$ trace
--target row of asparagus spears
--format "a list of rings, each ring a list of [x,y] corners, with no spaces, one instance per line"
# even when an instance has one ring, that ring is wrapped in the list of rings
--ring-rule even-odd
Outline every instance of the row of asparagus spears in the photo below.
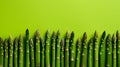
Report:
[[[107,36],[105,30],[99,38],[98,39],[98,34],[95,30],[94,36],[92,36],[88,41],[86,32],[84,33],[82,38],[78,38],[76,42],[75,43],[74,36],[75,36],[74,32],[68,33],[70,32],[66,32],[65,37],[61,38],[59,30],[57,33],[53,32],[51,37],[49,31],[47,31],[44,38],[40,37],[40,34],[38,30],[35,32],[35,36],[32,38],[29,37],[29,31],[27,28],[25,37],[21,35],[13,40],[11,36],[8,38],[4,40],[0,37],[0,67],[120,67],[120,34],[117,30],[116,34],[113,34],[112,37],[109,33]]]

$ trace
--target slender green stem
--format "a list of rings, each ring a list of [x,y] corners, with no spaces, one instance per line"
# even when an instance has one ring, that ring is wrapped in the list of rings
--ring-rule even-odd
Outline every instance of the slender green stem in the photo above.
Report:
[[[83,35],[82,44],[82,50],[81,63],[81,67],[87,67],[87,36],[86,31]]]
[[[70,60],[69,58],[70,62],[70,67],[75,67],[75,50],[74,37],[74,32],[71,33],[70,42],[70,48],[69,46],[70,52]]]
[[[112,67],[112,48],[111,37],[109,33],[106,39],[106,67]]]
[[[75,61],[76,59],[75,63],[75,67],[80,67],[80,65],[81,61],[80,63],[81,57],[81,47],[82,47],[81,43],[80,38],[77,40],[76,51],[76,57]]]
[[[0,38],[0,67],[3,67],[3,58],[4,54],[3,45],[3,41],[1,37]]]
[[[94,49],[93,53],[94,51],[93,55],[94,59],[93,57],[94,61],[94,67],[98,67],[99,65],[99,60],[98,62],[99,58],[99,49],[98,38],[98,34],[95,30],[94,37],[93,45],[94,43],[93,48]]]
[[[64,49],[65,43],[63,38],[60,43],[61,47],[60,45],[61,48],[60,49],[60,67],[64,67]]]
[[[50,67],[50,38],[49,31],[47,31],[45,37],[45,64],[46,66],[44,67]]]
[[[13,67],[13,42],[11,36],[10,36],[8,40],[8,65],[9,67]]]
[[[40,60],[41,64],[41,67],[44,67],[45,66],[44,59],[45,59],[44,56],[44,42],[42,38],[40,38],[41,50],[41,62]]]
[[[55,67],[55,32],[53,32],[51,40],[51,67]]]
[[[35,67],[35,65],[34,62],[35,64],[34,59],[34,46],[33,39],[31,39],[29,40],[30,48],[30,67]]]
[[[117,52],[117,67],[120,67],[120,32],[118,30],[116,33],[117,42],[116,40]]]
[[[102,36],[100,40],[99,53],[99,60],[100,58],[99,63],[100,67],[104,67],[105,65],[105,60],[106,54],[105,47],[106,49],[105,42],[105,38],[106,34],[105,30],[102,34]]]
[[[64,61],[65,67],[69,67],[69,39],[70,37],[68,32],[66,32],[65,43],[65,63]]]
[[[89,67],[93,67],[93,39],[92,37],[89,41],[88,46],[88,65]]]
[[[4,44],[4,62],[2,63],[4,63],[3,67],[8,67],[8,43],[7,39],[5,39]]]
[[[112,61],[113,65],[112,67],[117,67],[117,66],[116,62],[117,64],[116,57],[116,37],[113,33],[112,40],[112,46],[113,52],[112,50],[113,55],[112,59],[113,63]]]
[[[36,67],[40,66],[40,34],[38,30],[37,30],[35,34],[35,66],[38,66]]]
[[[23,40],[22,35],[19,36],[18,45],[18,67],[23,67],[24,60],[23,59],[23,53],[24,55],[23,50]]]
[[[15,38],[13,46],[13,67],[18,67],[18,38]]]
[[[56,64],[55,62],[55,67],[60,67],[60,31],[58,31],[56,37],[56,62],[55,60]]]

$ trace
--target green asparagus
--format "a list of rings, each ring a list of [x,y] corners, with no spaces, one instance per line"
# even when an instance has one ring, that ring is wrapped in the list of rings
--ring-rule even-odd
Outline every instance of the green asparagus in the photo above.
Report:
[[[40,63],[41,61],[40,65],[41,63],[41,67],[44,67],[45,66],[44,59],[45,58],[44,55],[44,42],[42,38],[40,38],[41,50],[41,58]]]
[[[13,42],[11,36],[10,36],[8,40],[8,65],[9,67],[13,67]]]
[[[35,65],[34,62],[35,64],[34,59],[34,46],[33,39],[31,39],[29,40],[30,52],[30,67],[35,67]]]
[[[45,67],[50,67],[50,36],[49,29],[46,33],[45,38]]]
[[[76,59],[75,63],[75,67],[80,67],[81,59],[81,47],[82,47],[81,43],[80,38],[78,39],[76,45],[77,43],[76,48],[76,58],[75,61]]]
[[[65,67],[69,67],[69,39],[70,37],[68,32],[66,32],[65,43]]]
[[[60,67],[60,32],[59,29],[56,35],[56,59],[55,57],[56,61],[55,59],[56,64],[55,62],[55,67]]]
[[[106,67],[112,67],[112,48],[111,39],[111,35],[109,33],[106,39]]]
[[[116,37],[117,41],[116,41],[117,53],[117,67],[120,67],[120,32],[118,30],[116,33]]]
[[[16,37],[14,41],[13,48],[13,67],[18,67],[18,38]]]
[[[83,35],[82,42],[82,55],[81,58],[82,56],[81,61],[81,67],[87,67],[87,36],[86,31]]]
[[[9,40],[5,39],[4,44],[4,58],[3,67],[8,67],[8,41]]]
[[[113,62],[113,66],[111,67],[117,67],[116,64],[117,63],[116,58],[116,37],[113,33],[112,40],[112,46],[113,52],[112,50],[113,55],[112,53],[113,57],[112,60],[113,60],[112,64]]]
[[[69,56],[70,60],[69,58],[70,62],[69,65],[70,63],[70,67],[75,67],[75,50],[74,37],[74,32],[71,33],[70,42],[70,48],[69,46],[70,52],[70,58]]]
[[[99,52],[99,60],[100,58],[99,63],[100,67],[104,67],[105,65],[105,59],[106,55],[105,51],[106,53],[105,48],[106,48],[105,43],[105,39],[106,33],[105,30],[102,34],[100,41]]]
[[[51,67],[55,67],[55,34],[56,36],[55,32],[53,32],[51,40]]]
[[[36,67],[40,66],[40,34],[38,30],[37,30],[35,34],[35,67],[38,66]]]
[[[92,37],[89,41],[88,46],[88,67],[93,67],[93,39]]]
[[[25,67],[29,67],[30,66],[30,62],[29,53],[29,30],[27,28],[26,32],[25,43],[25,65],[24,63]]]
[[[23,53],[24,55],[23,50],[23,40],[22,35],[19,36],[18,45],[18,67],[23,67],[23,60],[24,62],[23,57]]]
[[[64,45],[65,47],[64,39],[62,39],[60,43],[60,67],[64,67]]]
[[[94,59],[93,57],[94,61],[93,59],[94,65],[92,66],[97,67],[99,66],[99,60],[98,62],[99,58],[99,53],[98,55],[99,51],[98,38],[98,34],[95,30],[93,43],[93,48],[94,52],[93,50],[93,55]]]
[[[3,67],[3,60],[4,54],[3,45],[3,41],[1,37],[0,38],[0,67]]]

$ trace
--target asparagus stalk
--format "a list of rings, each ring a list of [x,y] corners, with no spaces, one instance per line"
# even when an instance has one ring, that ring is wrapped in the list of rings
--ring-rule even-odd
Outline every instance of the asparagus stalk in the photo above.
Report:
[[[5,39],[3,49],[4,47],[4,58],[3,67],[8,67],[8,43],[7,39]]]
[[[55,32],[53,32],[51,40],[51,67],[55,67]]]
[[[82,46],[82,55],[81,58],[82,56],[81,61],[81,67],[87,67],[87,36],[86,31],[83,35]]]
[[[116,64],[117,63],[116,60],[116,37],[113,33],[112,40],[112,48],[113,46],[112,50],[113,48],[112,54],[113,52],[113,59],[112,57],[113,63],[112,61],[113,65],[112,67],[117,67]]]
[[[25,65],[24,63],[25,67],[29,67],[30,66],[30,62],[29,53],[29,30],[27,28],[26,32],[25,43]]]
[[[15,38],[13,46],[13,67],[18,67],[18,38]]]
[[[92,37],[89,41],[88,46],[88,65],[89,67],[93,67],[93,39]]]
[[[69,67],[69,40],[70,36],[69,38],[69,34],[70,33],[66,32],[65,43],[65,67]]]
[[[35,67],[38,66],[40,66],[40,34],[38,30],[37,30],[35,34]]]
[[[105,48],[106,48],[105,45],[105,39],[106,33],[105,30],[102,34],[102,36],[100,40],[99,55],[100,61],[99,59],[100,62],[99,63],[100,67],[104,67],[105,65],[105,55],[106,57]]]
[[[19,36],[18,45],[18,67],[23,67],[23,53],[24,55],[23,50],[23,40],[22,35]]]
[[[61,47],[60,45],[61,49],[60,47],[60,67],[64,67],[64,48],[65,42],[64,44],[64,39],[62,39],[60,43]]]
[[[10,36],[8,40],[8,63],[9,67],[13,67],[13,44],[11,36]]]
[[[35,67],[35,65],[34,62],[35,64],[34,59],[34,46],[33,39],[30,39],[29,43],[30,47],[30,67]]]
[[[44,67],[50,67],[50,38],[49,31],[46,32],[45,41],[45,64],[46,66]]]
[[[112,50],[111,37],[109,33],[106,39],[106,67],[112,67]]]
[[[81,44],[80,37],[77,41],[76,50],[76,56],[75,67],[80,67],[80,65],[81,61],[80,63],[81,57]]]
[[[75,67],[75,50],[74,37],[74,32],[71,33],[70,42],[70,48],[69,46],[70,52],[70,60],[69,58],[70,62],[70,67]]]
[[[46,66],[44,64],[44,42],[42,38],[40,38],[41,50],[41,58],[40,63],[41,61],[41,67],[42,67]]]
[[[55,66],[56,67],[60,67],[60,31],[58,31],[56,37],[56,58],[55,58],[56,60],[55,63],[56,61]]]
[[[95,30],[94,37],[94,42],[93,40],[94,47],[93,45],[94,52],[93,50],[94,54],[93,52],[94,62],[94,67],[98,67],[99,65],[99,60],[98,62],[99,56],[98,52],[99,54],[99,49],[98,45],[99,47],[98,42],[98,34]]]
[[[0,38],[0,67],[3,67],[3,57],[4,53],[3,46],[3,41],[1,37]]]
[[[120,32],[118,30],[116,33],[117,42],[116,40],[117,52],[117,67],[120,67]]]

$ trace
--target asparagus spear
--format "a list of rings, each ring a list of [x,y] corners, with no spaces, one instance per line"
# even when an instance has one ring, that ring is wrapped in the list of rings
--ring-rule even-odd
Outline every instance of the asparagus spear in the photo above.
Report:
[[[38,30],[37,30],[35,34],[35,67],[40,65],[40,34]]]
[[[29,67],[30,66],[30,62],[29,53],[29,30],[27,28],[26,32],[25,43],[25,65],[24,63],[25,67]]]
[[[33,39],[30,39],[29,43],[30,47],[30,67],[35,67],[35,65],[34,62],[35,64],[34,59],[34,46]]]
[[[8,40],[8,63],[9,67],[13,67],[13,44],[11,36],[10,36]]]
[[[112,67],[112,50],[111,37],[109,33],[106,39],[106,67]]]
[[[98,67],[99,65],[99,60],[98,62],[99,56],[98,51],[99,53],[99,49],[98,45],[99,47],[98,42],[98,34],[95,30],[94,37],[93,45],[94,43],[93,49],[94,49],[93,53],[94,61],[93,59],[94,63],[94,67]]]
[[[89,41],[88,46],[88,65],[89,67],[93,67],[93,39],[92,37]]]
[[[3,46],[3,41],[1,37],[0,38],[0,67],[3,67],[3,53],[4,55]]]
[[[19,36],[18,45],[18,67],[23,67],[23,40],[22,35]]]
[[[117,63],[116,60],[116,37],[113,33],[112,40],[112,44],[113,48],[111,49],[113,49],[112,54],[113,52],[113,59],[112,57],[113,63],[112,61],[113,65],[112,67],[117,67],[116,64]]]
[[[99,59],[100,62],[99,63],[100,67],[104,67],[105,65],[105,55],[106,57],[105,48],[106,48],[105,45],[105,39],[106,33],[105,30],[102,34],[102,36],[100,40],[99,55],[100,61]]]
[[[80,67],[80,65],[81,61],[80,63],[81,57],[81,44],[80,37],[77,41],[76,50],[76,56],[75,67]]]
[[[49,31],[46,32],[45,41],[45,64],[46,66],[44,67],[50,67],[50,38]]]
[[[116,40],[117,52],[117,67],[120,67],[120,34],[118,30],[116,33],[117,42]]]
[[[69,67],[69,34],[70,33],[66,32],[65,43],[65,67]]]
[[[8,67],[8,43],[7,39],[5,39],[3,49],[4,47],[4,58],[3,67]]]
[[[40,63],[41,61],[41,67],[42,67],[46,66],[44,64],[44,42],[42,38],[40,38],[41,50],[41,58]]]
[[[13,67],[18,67],[18,38],[15,38],[13,46]]]
[[[61,47],[60,45],[61,49],[60,47],[60,67],[64,67],[64,47],[65,43],[64,45],[64,39],[62,39],[60,43]]]
[[[56,60],[55,63],[56,61],[55,66],[56,67],[60,67],[60,31],[58,31],[56,37],[56,58],[55,58]]]
[[[51,42],[51,67],[55,67],[55,32],[53,32]]]
[[[86,31],[83,35],[82,46],[82,55],[81,58],[82,56],[81,61],[81,67],[87,67],[87,36]]]
[[[74,37],[74,32],[71,33],[70,42],[70,48],[69,46],[70,52],[70,60],[69,58],[70,62],[70,67],[75,67],[75,50]]]

